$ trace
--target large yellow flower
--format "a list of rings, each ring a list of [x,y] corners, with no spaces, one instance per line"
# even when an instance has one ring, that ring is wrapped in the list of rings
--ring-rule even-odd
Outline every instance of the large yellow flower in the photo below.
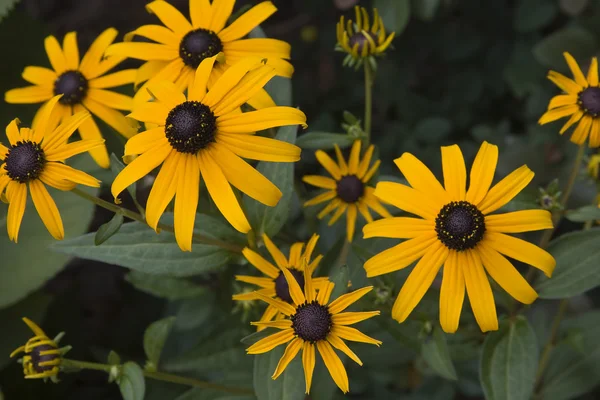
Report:
[[[145,25],[126,35],[125,39],[130,40],[135,36],[141,36],[157,43],[130,42],[118,43],[109,47],[106,54],[134,58],[147,61],[139,70],[136,83],[166,80],[175,83],[180,90],[191,87],[196,69],[204,59],[214,56],[221,52],[225,53],[226,63],[214,69],[208,82],[209,89],[220,75],[229,67],[248,55],[267,59],[268,64],[274,66],[278,75],[291,77],[294,69],[289,62],[291,48],[289,44],[280,40],[264,38],[241,39],[278,9],[269,1],[265,1],[253,7],[228,26],[226,24],[232,13],[236,0],[189,0],[190,22],[174,7],[165,1],[159,0],[147,4],[146,9],[157,16],[165,26],[155,25]],[[262,89],[255,93],[248,103],[257,109],[276,105],[267,93]],[[149,97],[144,85],[135,95],[134,102],[146,101]]]
[[[215,204],[235,229],[245,233],[250,230],[250,225],[239,204],[230,184],[260,202],[272,206],[276,205],[282,194],[277,187],[241,158],[279,162],[294,162],[300,159],[300,148],[292,144],[254,135],[255,131],[281,126],[300,124],[306,126],[304,113],[293,107],[272,107],[245,113],[239,112],[239,107],[264,86],[275,74],[274,68],[263,64],[259,59],[247,58],[227,70],[207,92],[207,84],[216,60],[216,56],[202,61],[195,75],[195,80],[186,96],[172,83],[165,81],[151,83],[148,88],[156,99],[135,109],[129,117],[158,126],[130,138],[125,147],[125,156],[140,155],[117,176],[111,188],[115,198],[130,185],[163,163],[149,196],[146,217],[148,224],[155,229],[163,212],[175,194],[175,235],[181,250],[190,251],[199,193],[200,173]]]
[[[137,127],[132,125],[118,110],[130,111],[133,103],[132,98],[106,89],[132,83],[135,79],[136,70],[130,69],[104,75],[125,59],[124,57],[103,58],[104,52],[117,36],[117,31],[109,27],[92,44],[80,61],[76,32],[71,32],[65,35],[62,49],[55,36],[48,36],[45,40],[45,47],[52,69],[34,66],[25,67],[22,77],[35,86],[8,90],[5,95],[5,101],[9,103],[44,103],[38,111],[33,123],[33,129],[37,128],[38,121],[48,101],[56,95],[62,95],[50,126],[54,127],[61,121],[76,113],[87,110],[127,138],[137,133]],[[79,132],[83,140],[101,139],[102,135],[94,119],[89,117],[79,127]],[[99,146],[89,151],[92,157],[102,168],[108,168],[110,163],[108,153],[105,146]]]
[[[347,240],[351,243],[354,233],[358,211],[369,222],[373,221],[369,208],[374,210],[383,217],[391,217],[391,215],[373,194],[374,188],[367,184],[376,172],[380,164],[380,160],[376,160],[371,167],[370,164],[374,149],[373,145],[369,146],[362,159],[360,159],[361,141],[357,139],[353,144],[348,163],[344,158],[339,147],[335,144],[335,150],[338,161],[337,165],[323,150],[316,151],[315,155],[322,166],[328,171],[332,178],[315,175],[308,175],[303,177],[303,181],[309,184],[320,188],[327,189],[327,191],[304,203],[304,207],[329,202],[327,206],[317,215],[320,220],[334,211],[328,223],[331,227],[345,212],[347,221]]]
[[[100,182],[88,174],[65,165],[63,160],[103,145],[104,139],[83,140],[66,144],[67,140],[80,125],[90,118],[90,114],[84,110],[64,119],[62,124],[53,129],[51,121],[56,115],[60,96],[55,96],[47,104],[39,115],[36,129],[18,128],[19,120],[15,119],[6,128],[6,134],[10,143],[9,147],[0,144],[0,197],[6,188],[6,197],[9,203],[7,222],[8,235],[11,241],[17,242],[20,226],[26,207],[28,187],[35,207],[43,222],[52,236],[59,240],[64,239],[64,230],[61,217],[56,205],[44,185],[48,185],[60,190],[71,190],[78,184],[96,187],[100,187]]]
[[[364,266],[368,276],[372,277],[402,269],[419,260],[401,290],[392,310],[392,317],[402,323],[419,302],[434,280],[440,268],[444,264],[440,301],[440,322],[444,331],[451,333],[457,330],[466,289],[476,320],[483,331],[499,329],[494,300],[486,272],[505,290],[518,301],[530,305],[538,295],[505,256],[526,263],[543,271],[547,276],[551,276],[556,263],[551,255],[537,246],[506,234],[548,229],[552,228],[551,214],[545,210],[529,210],[489,215],[506,204],[530,182],[534,174],[525,164],[490,188],[494,175],[498,157],[498,148],[484,141],[471,168],[469,189],[466,190],[467,175],[463,157],[458,145],[442,147],[443,174],[445,187],[441,185],[429,169],[409,152],[394,161],[412,187],[392,182],[379,182],[374,196],[420,218],[400,217],[383,219],[366,225],[363,231],[365,238],[378,237],[410,239],[369,259]]]
[[[589,146],[593,148],[600,146],[600,91],[598,73],[598,62],[596,57],[592,58],[587,77],[583,75],[582,71],[576,61],[570,54],[565,52],[563,54],[574,77],[574,81],[555,71],[549,71],[548,78],[564,91],[564,94],[553,97],[548,106],[548,111],[541,116],[539,124],[545,124],[569,116],[569,119],[560,130],[561,135],[574,124],[578,123],[569,140],[581,146],[589,136]]]
[[[288,303],[292,302],[287,282],[282,272],[258,253],[248,248],[243,248],[243,255],[251,264],[267,277],[237,275],[236,280],[259,286],[261,289],[256,292],[243,293],[234,295],[233,300],[241,301],[258,300],[257,292],[266,296],[280,299]],[[289,269],[300,285],[304,287],[304,269],[308,268],[311,275],[318,266],[323,256],[319,255],[310,261],[319,237],[314,233],[303,250],[305,244],[301,242],[294,243],[291,247],[288,258],[282,253],[266,234],[263,234],[263,240],[268,251],[278,267]],[[265,322],[276,318],[278,310],[269,304],[260,321]],[[328,281],[327,277],[313,279],[315,289],[319,291]],[[258,330],[265,329],[259,325]]]
[[[268,352],[280,345],[289,343],[272,376],[273,380],[282,374],[288,365],[302,348],[302,359],[305,377],[306,393],[310,392],[313,372],[315,364],[315,347],[317,348],[333,380],[344,393],[349,392],[349,381],[343,364],[333,348],[340,350],[362,367],[362,362],[343,340],[374,344],[378,346],[383,342],[372,338],[349,326],[380,314],[380,311],[364,312],[342,312],[373,289],[370,287],[362,288],[341,296],[329,303],[334,284],[329,281],[317,295],[308,267],[304,271],[304,285],[302,289],[293,275],[287,268],[280,268],[288,284],[293,304],[289,304],[279,299],[273,298],[257,293],[258,297],[289,318],[266,322],[252,322],[253,325],[281,329],[281,331],[260,340],[247,349],[248,354],[260,354]]]

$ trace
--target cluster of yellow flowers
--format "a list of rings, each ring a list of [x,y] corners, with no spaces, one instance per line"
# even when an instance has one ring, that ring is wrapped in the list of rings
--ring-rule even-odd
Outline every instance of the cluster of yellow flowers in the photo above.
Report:
[[[297,108],[277,106],[262,87],[274,76],[291,77],[290,46],[286,42],[265,38],[242,39],[277,10],[269,0],[258,4],[227,26],[235,0],[189,0],[191,22],[166,1],[158,0],[145,6],[165,25],[145,25],[126,35],[125,42],[112,44],[118,33],[112,28],[102,33],[80,60],[76,33],[66,34],[62,47],[53,35],[44,41],[51,68],[26,67],[22,77],[34,86],[7,91],[6,101],[14,103],[43,103],[30,128],[20,128],[16,118],[5,129],[11,146],[0,146],[0,194],[9,204],[7,224],[9,237],[16,242],[29,188],[34,205],[52,236],[62,240],[64,231],[60,214],[45,185],[69,191],[79,184],[99,187],[100,181],[63,163],[67,158],[88,151],[100,167],[109,167],[109,157],[95,118],[102,120],[128,139],[124,149],[125,160],[131,161],[115,179],[111,188],[115,201],[123,190],[162,165],[150,192],[145,215],[148,225],[156,230],[162,214],[174,197],[175,237],[182,251],[191,251],[201,176],[214,203],[232,227],[245,234],[252,229],[231,186],[262,203],[274,207],[283,193],[244,159],[291,163],[300,160],[300,147],[254,134],[258,131],[288,125],[306,125],[306,116]],[[330,226],[346,214],[348,242],[353,240],[358,213],[368,222],[363,230],[363,238],[381,237],[407,240],[370,258],[364,265],[368,278],[390,273],[416,264],[397,297],[391,316],[402,323],[418,304],[442,268],[439,323],[445,332],[454,333],[458,327],[466,290],[474,315],[482,331],[498,330],[498,319],[488,275],[515,299],[529,305],[538,295],[506,257],[528,264],[551,276],[556,260],[542,248],[508,234],[553,228],[551,213],[545,210],[528,210],[495,214],[531,182],[534,174],[525,164],[492,186],[498,159],[498,146],[483,142],[467,177],[467,167],[458,145],[442,147],[443,185],[418,158],[407,152],[393,161],[409,183],[381,182],[370,184],[381,162],[373,161],[374,145],[361,152],[361,141],[355,141],[347,160],[336,145],[336,162],[322,150],[315,155],[330,177],[305,175],[303,181],[326,191],[305,203],[305,207],[328,202],[318,215],[319,219],[331,214]],[[265,276],[236,276],[237,280],[258,286],[258,290],[233,296],[237,301],[260,300],[269,304],[260,321],[252,323],[260,330],[269,327],[281,330],[255,343],[247,351],[251,354],[263,353],[287,342],[287,347],[272,377],[277,378],[301,349],[308,394],[311,384],[316,347],[336,384],[345,392],[350,390],[346,370],[333,348],[362,364],[342,339],[378,345],[382,343],[348,326],[378,315],[380,311],[344,312],[373,288],[361,288],[329,301],[334,285],[327,277],[312,277],[322,257],[313,257],[319,236],[292,245],[288,257],[265,235],[261,238],[275,264],[267,260],[254,250],[246,247],[242,255]],[[572,140],[581,145],[589,135],[591,146],[600,146],[600,96],[596,58],[586,79],[570,55],[566,55],[576,81],[551,71],[549,78],[568,94],[555,97],[539,123],[573,115],[560,133],[578,121]],[[381,55],[390,45],[394,34],[386,35],[382,20],[376,13],[371,25],[366,10],[356,7],[357,22],[338,23],[338,45],[355,60]],[[17,350],[26,352],[25,373],[28,377],[46,377],[58,373],[57,345],[35,329],[37,342]],[[140,68],[106,74],[128,57],[146,61]],[[133,98],[106,89],[126,84],[141,85]],[[395,207],[416,217],[393,217],[386,207]],[[83,140],[68,142],[76,129]],[[138,35],[152,42],[130,41]],[[374,221],[371,209],[383,218]],[[245,103],[255,110],[242,112]],[[131,111],[127,117],[117,110]],[[138,122],[145,128],[138,133]]]

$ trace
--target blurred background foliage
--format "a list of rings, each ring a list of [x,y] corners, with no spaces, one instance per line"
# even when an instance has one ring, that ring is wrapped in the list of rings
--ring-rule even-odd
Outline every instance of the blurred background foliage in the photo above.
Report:
[[[439,145],[460,144],[469,165],[483,139],[500,146],[499,177],[526,162],[536,173],[534,183],[507,208],[514,209],[538,207],[538,188],[566,178],[575,147],[557,133],[559,124],[536,125],[556,89],[544,76],[549,68],[566,73],[562,53],[569,50],[586,69],[591,56],[600,55],[600,0],[373,0],[273,0],[279,11],[261,27],[268,36],[290,41],[295,74],[291,82],[276,78],[268,88],[279,104],[298,106],[308,115],[309,131],[297,133],[304,150],[301,163],[258,167],[277,184],[287,188],[284,204],[268,214],[250,200],[245,204],[254,228],[276,236],[283,247],[317,232],[321,235],[319,251],[326,255],[318,274],[330,275],[342,292],[348,281],[356,288],[370,284],[378,286],[368,306],[383,310],[382,316],[364,324],[364,332],[385,342],[381,351],[353,345],[365,364],[364,368],[346,362],[351,381],[350,399],[448,400],[453,399],[526,399],[532,396],[520,384],[534,377],[538,356],[514,366],[506,360],[515,352],[537,352],[548,337],[556,303],[542,299],[526,310],[527,319],[504,324],[494,340],[484,340],[466,307],[458,335],[443,335],[437,324],[437,290],[431,290],[417,310],[416,316],[400,326],[386,313],[408,271],[368,282],[361,266],[369,256],[391,244],[382,240],[354,240],[346,266],[335,265],[343,243],[344,222],[331,229],[315,219],[316,209],[303,209],[300,204],[311,195],[299,179],[303,174],[319,172],[313,149],[332,146],[331,136],[315,133],[344,133],[341,125],[344,110],[362,116],[364,91],[362,72],[340,67],[344,55],[334,52],[336,23],[342,13],[352,17],[354,4],[378,7],[388,30],[397,31],[391,52],[379,60],[374,91],[373,139],[382,162],[379,179],[401,180],[392,160],[406,151],[414,153],[440,176]],[[243,349],[255,339],[248,323],[261,315],[259,307],[231,302],[231,294],[243,289],[232,278],[243,269],[239,256],[197,244],[191,254],[182,255],[169,234],[157,235],[136,223],[129,223],[99,247],[94,244],[96,229],[113,218],[110,213],[93,207],[70,194],[53,192],[63,216],[67,234],[65,242],[54,244],[34,212],[26,213],[19,245],[11,244],[4,233],[0,234],[0,399],[120,399],[119,386],[107,384],[105,374],[91,371],[65,376],[59,386],[24,380],[19,366],[7,356],[29,336],[19,318],[25,315],[39,322],[50,336],[66,330],[64,342],[74,346],[69,358],[105,362],[111,349],[125,360],[159,363],[161,370],[255,390],[261,400],[304,399],[299,359],[275,382],[269,378],[283,350],[251,358]],[[48,65],[42,38],[77,30],[82,50],[106,27],[114,26],[123,34],[155,18],[144,11],[145,0],[0,0],[0,92],[26,84],[19,76],[26,65]],[[589,286],[572,289],[571,309],[535,398],[540,400],[595,399],[600,398],[600,321],[598,288],[581,295]],[[146,400],[252,399],[221,392],[147,381]],[[199,231],[243,246],[245,240],[216,217],[203,216]],[[317,400],[342,398],[319,362],[310,398]],[[5,126],[16,116],[28,125],[37,106],[1,104],[0,121]],[[570,209],[588,204],[597,191],[594,182],[580,178],[572,197]],[[79,167],[110,183],[112,172],[97,170],[87,154],[76,160]],[[120,157],[123,143],[107,126],[102,126],[111,151]],[[135,193],[143,205],[151,182],[140,182]],[[296,131],[284,127],[278,134],[282,140],[295,141]],[[581,222],[562,221],[558,235],[579,227]],[[199,211],[213,215],[215,208],[204,195]],[[499,290],[496,294],[499,310],[507,310],[508,300]],[[493,381],[497,375],[515,378],[509,386]],[[0,203],[0,229],[4,230],[6,205]],[[599,234],[595,231],[586,244],[592,252]],[[172,0],[181,10],[187,10],[187,0]],[[145,330],[154,322],[169,316],[158,328]],[[98,195],[112,202],[106,185]],[[259,2],[238,0],[238,9]],[[122,68],[138,65],[130,60]]]

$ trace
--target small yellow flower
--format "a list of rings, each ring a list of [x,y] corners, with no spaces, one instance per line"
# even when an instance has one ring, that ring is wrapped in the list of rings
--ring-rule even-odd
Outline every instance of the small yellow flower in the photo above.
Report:
[[[329,190],[304,203],[305,207],[326,202],[330,203],[317,215],[320,220],[332,212],[335,212],[328,223],[331,227],[344,213],[347,213],[347,239],[350,243],[353,239],[358,211],[369,222],[373,221],[369,208],[374,210],[383,217],[391,217],[391,215],[373,194],[374,188],[368,184],[380,165],[380,160],[376,160],[371,167],[370,164],[374,149],[373,145],[369,146],[362,159],[360,159],[361,141],[357,140],[353,144],[348,162],[344,158],[339,147],[335,144],[335,150],[338,161],[337,165],[324,151],[319,150],[315,153],[318,161],[328,171],[332,178],[315,175],[308,175],[303,177],[303,181],[311,185]]]
[[[33,332],[35,336],[28,340],[26,344],[13,351],[10,356],[11,358],[20,353],[25,353],[21,360],[23,367],[23,371],[26,379],[50,378],[56,382],[62,360],[62,352],[58,346],[58,342],[62,336],[60,333],[54,340],[50,339],[40,327],[32,321],[27,318],[22,319]]]
[[[21,223],[26,208],[28,188],[29,189],[34,205],[47,229],[56,240],[64,239],[64,229],[61,217],[57,207],[45,185],[64,191],[72,190],[78,183],[92,187],[100,187],[100,181],[81,171],[72,168],[64,164],[65,160],[75,155],[103,146],[104,140],[100,138],[67,143],[73,132],[90,118],[90,114],[84,110],[66,118],[55,129],[51,120],[56,117],[56,109],[62,95],[51,98],[39,114],[36,129],[18,128],[19,120],[15,119],[5,128],[10,145],[6,147],[0,143],[0,197],[6,189],[6,198],[9,204],[7,220],[8,235],[10,240],[17,242]]]
[[[229,67],[245,57],[258,57],[266,59],[268,64],[274,67],[278,76],[291,77],[293,72],[293,66],[289,63],[291,46],[284,41],[267,38],[244,38],[249,32],[271,16],[277,9],[271,1],[263,1],[250,9],[228,25],[227,22],[233,12],[236,0],[189,0],[189,20],[173,6],[166,1],[151,1],[145,8],[157,17],[164,25],[143,25],[125,36],[126,42],[115,44],[108,48],[107,55],[135,58],[146,62],[138,71],[136,83],[166,80],[176,84],[181,91],[192,86],[196,69],[203,60],[214,56],[221,52],[225,53],[225,63],[219,65],[213,70],[208,84],[209,88]],[[260,89],[248,100],[248,104],[257,109],[276,105],[264,89]],[[133,96],[136,103],[147,101],[150,97],[146,89],[147,83]],[[130,42],[134,36],[145,37],[153,42]]]
[[[441,147],[444,187],[426,166],[410,153],[404,153],[395,163],[411,186],[393,182],[378,182],[374,196],[420,218],[406,217],[385,218],[368,224],[363,228],[364,238],[381,237],[407,240],[367,260],[364,267],[369,278],[406,268],[418,260],[400,292],[392,309],[392,317],[400,322],[405,321],[429,288],[443,265],[443,275],[440,297],[440,323],[445,332],[452,333],[457,330],[466,290],[476,319],[482,331],[498,330],[498,324],[495,302],[487,274],[516,300],[526,304],[531,303],[539,296],[506,257],[528,264],[542,271],[550,278],[557,262],[548,252],[533,244],[507,234],[552,229],[551,213],[546,210],[525,210],[490,215],[511,201],[533,179],[534,173],[524,164],[492,187],[498,157],[498,147],[484,142],[474,160],[467,189],[467,172],[461,150],[457,145]]]
[[[315,364],[315,346],[319,352],[333,380],[344,393],[349,392],[349,382],[345,367],[333,348],[340,350],[362,367],[362,362],[343,340],[379,345],[383,343],[366,335],[354,328],[348,326],[380,314],[380,311],[362,312],[342,312],[370,291],[373,287],[362,288],[341,296],[329,303],[334,284],[329,281],[318,294],[308,268],[304,268],[304,289],[300,286],[290,270],[285,267],[281,269],[289,286],[292,304],[257,293],[257,297],[266,302],[288,318],[267,322],[254,322],[253,325],[281,329],[281,331],[260,340],[247,349],[248,354],[260,354],[268,352],[280,345],[289,343],[273,374],[272,379],[279,377],[301,349],[305,380],[306,394],[310,392],[313,372]]]
[[[361,60],[368,57],[375,56],[381,56],[390,46],[395,34],[395,31],[386,36],[386,31],[382,19],[379,15],[377,9],[373,9],[373,22],[371,26],[367,10],[363,7],[355,6],[356,21],[355,23],[351,20],[346,21],[343,15],[336,27],[338,50],[344,51],[354,60]]]
[[[32,125],[35,130],[41,115],[54,95],[62,95],[57,106],[57,110],[50,124],[52,128],[72,115],[87,110],[128,139],[137,132],[137,126],[128,121],[119,110],[130,111],[133,104],[133,98],[107,89],[135,82],[136,70],[130,69],[106,74],[123,61],[124,57],[103,58],[104,52],[117,36],[117,31],[109,27],[92,44],[86,54],[80,60],[76,32],[70,32],[65,35],[62,48],[54,36],[48,36],[44,43],[52,69],[35,66],[29,66],[25,68],[22,75],[25,80],[34,85],[10,90],[5,93],[5,102],[23,104],[44,103],[39,109]],[[84,140],[102,139],[102,135],[94,119],[90,117],[79,126],[79,133]],[[102,145],[90,150],[90,154],[99,166],[107,169],[110,164],[109,157],[106,147]]]
[[[288,303],[292,303],[288,285],[282,272],[270,262],[251,249],[245,248],[242,253],[250,263],[267,277],[237,275],[236,280],[259,286],[261,289],[255,292],[237,294],[233,296],[233,300],[244,301],[259,299],[257,293],[273,298],[280,299]],[[300,286],[304,286],[304,269],[308,268],[311,275],[317,267],[323,256],[317,255],[311,263],[311,258],[318,240],[319,236],[315,234],[310,238],[303,252],[305,244],[301,242],[295,243],[291,246],[289,257],[287,259],[265,233],[263,240],[269,253],[279,268],[288,268]],[[278,310],[273,306],[269,305],[265,311],[260,321],[265,322],[278,318]],[[321,290],[328,281],[327,277],[313,279],[315,290]],[[258,326],[258,331],[265,328]]]
[[[600,162],[600,154],[597,154],[593,155],[589,158],[587,167],[588,173],[592,178],[597,179],[599,178]]]
[[[548,106],[548,111],[542,115],[538,122],[542,125],[565,117],[570,116],[569,120],[564,124],[560,131],[561,135],[572,126],[577,123],[570,140],[575,143],[581,145],[589,138],[589,147],[595,148],[600,146],[600,91],[598,73],[598,62],[596,57],[592,58],[587,77],[585,77],[576,61],[568,52],[563,54],[574,77],[574,81],[555,71],[549,71],[548,78],[565,93],[553,97]]]

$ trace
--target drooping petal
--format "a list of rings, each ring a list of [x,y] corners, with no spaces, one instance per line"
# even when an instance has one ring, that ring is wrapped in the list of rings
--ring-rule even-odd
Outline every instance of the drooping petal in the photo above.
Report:
[[[174,224],[175,236],[178,244],[182,251],[192,251],[192,239],[199,195],[199,189],[200,171],[195,155],[186,154],[182,157],[181,168],[177,173],[178,185],[176,190],[174,212]]]
[[[347,210],[346,220],[347,224],[346,229],[348,242],[352,242],[356,224],[357,214],[357,206],[354,204],[349,204]]]
[[[556,261],[551,254],[537,246],[521,239],[500,233],[494,232],[486,232],[483,239],[482,244],[486,245],[502,254],[519,261],[523,262],[541,270],[547,277],[551,277],[553,271],[556,265]]]
[[[434,221],[417,218],[405,217],[393,217],[378,220],[365,225],[363,229],[363,236],[365,239],[375,237],[400,238],[414,238],[435,230],[435,225]]]
[[[425,234],[403,242],[372,257],[365,262],[364,268],[368,277],[372,277],[396,271],[405,268],[424,255],[432,245],[438,242],[437,235],[433,232],[429,234]]]
[[[255,343],[247,349],[247,354],[261,354],[267,352],[280,345],[288,342],[294,339],[294,331],[291,327],[290,329],[283,330],[271,335],[264,338]]]
[[[590,148],[595,148],[600,147],[600,121],[598,118],[594,118],[590,132],[590,139],[589,144]]]
[[[213,56],[203,60],[195,72],[194,79],[191,89],[188,93],[188,100],[198,101],[202,101],[206,95],[208,83],[214,64],[217,60],[217,56]]]
[[[480,147],[470,171],[470,181],[469,188],[466,194],[466,200],[473,204],[479,204],[487,194],[493,180],[498,159],[498,148],[497,146],[484,141]]]
[[[580,145],[584,143],[588,137],[591,129],[594,118],[588,115],[584,115],[574,130],[570,140],[574,143]]]
[[[551,212],[544,210],[521,210],[523,211],[518,211],[501,214],[489,215],[485,216],[485,222],[486,230],[507,233],[516,233],[540,230],[553,228]]]
[[[515,197],[518,193],[526,187],[533,178],[534,174],[526,165],[524,165],[517,169],[503,179],[490,189],[487,194],[479,204],[476,204],[478,208],[484,215],[492,212],[502,207]]]
[[[164,162],[152,186],[148,199],[146,207],[146,220],[149,226],[156,230],[160,219],[166,208],[175,195],[178,183],[177,176],[177,171],[181,170],[184,166],[184,160],[180,153],[172,150],[166,157]]]
[[[315,345],[309,342],[304,342],[303,349],[302,360],[305,378],[305,392],[307,395],[310,391],[313,373],[316,359],[315,354]]]
[[[446,191],[453,201],[461,201],[465,199],[466,193],[466,169],[464,159],[461,151],[457,144],[450,146],[444,146],[441,148],[442,156],[444,183]]]
[[[465,259],[464,252],[460,252],[450,251],[443,269],[443,276],[439,302],[440,314],[440,324],[445,333],[455,333],[458,328],[460,316],[464,300],[465,292],[465,283],[462,269],[465,267]]]
[[[335,353],[333,349],[329,343],[325,341],[318,341],[316,344],[320,354],[332,378],[338,387],[345,393],[349,392],[349,383],[346,371],[343,364],[340,359]]]
[[[469,250],[465,252],[465,258],[466,264],[462,266],[468,295],[471,306],[477,322],[483,332],[498,330],[498,323],[496,309],[494,299],[489,281],[485,273],[477,250]]]
[[[359,357],[347,346],[343,340],[336,335],[331,333],[327,336],[327,340],[332,346],[341,351],[358,364],[362,366],[363,364]]]
[[[81,138],[87,141],[91,141],[104,140],[100,131],[94,119],[95,118],[87,118],[79,125],[78,130]],[[89,150],[89,153],[96,163],[102,168],[108,168],[110,165],[110,160],[107,149],[105,145],[99,145],[101,146],[94,147]],[[87,110],[82,105],[78,104],[73,107],[73,111],[77,113]]]
[[[18,237],[22,219],[25,211],[27,199],[27,185],[11,181],[6,191],[10,193],[9,202],[6,224],[7,226],[8,236],[10,240],[16,243],[18,242]]]
[[[61,217],[58,208],[42,182],[38,180],[31,180],[29,186],[33,202],[36,209],[39,215],[49,232],[55,239],[60,240],[64,239],[64,229]]]
[[[275,379],[281,375],[285,370],[285,369],[289,364],[296,356],[303,345],[303,340],[297,337],[291,341],[286,348],[284,353],[277,366],[272,376],[272,379]]]

